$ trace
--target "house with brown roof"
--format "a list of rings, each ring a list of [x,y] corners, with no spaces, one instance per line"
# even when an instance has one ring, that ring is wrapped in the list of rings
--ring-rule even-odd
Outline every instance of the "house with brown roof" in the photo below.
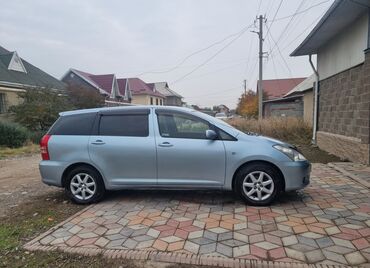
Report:
[[[302,95],[296,95],[288,97],[285,97],[286,94],[299,84],[307,78],[290,78],[288,79],[278,79],[264,80],[262,81],[263,97],[263,113],[264,117],[278,116],[291,117],[289,116],[298,117],[303,117],[303,102]]]
[[[153,83],[149,83],[148,86],[150,87],[155,91],[160,93],[165,96],[164,105],[173,106],[181,106],[183,105],[182,96],[170,88],[167,82],[157,82]]]
[[[133,104],[148,105],[164,105],[165,103],[166,96],[157,91],[155,87],[151,86],[139,78],[124,78],[122,79],[118,79],[119,83],[123,85],[130,91],[132,95],[132,99],[131,103]]]
[[[70,69],[62,78],[61,80],[68,85],[86,89],[87,90],[94,90],[98,92],[105,97],[107,104],[111,103],[122,104],[131,102],[131,92],[124,86],[119,86],[118,80],[114,74],[107,74],[97,75],[82,71],[74,69]]]

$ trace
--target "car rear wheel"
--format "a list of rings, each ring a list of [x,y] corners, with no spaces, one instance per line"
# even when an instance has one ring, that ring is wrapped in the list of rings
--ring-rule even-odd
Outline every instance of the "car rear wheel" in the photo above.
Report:
[[[282,187],[282,179],[279,173],[276,168],[270,165],[263,163],[258,163],[254,164],[248,165],[239,170],[236,176],[235,190],[237,193],[247,204],[261,206],[267,205],[274,201],[277,196],[281,191]]]
[[[87,204],[97,202],[103,198],[105,192],[105,188],[100,174],[94,169],[88,166],[79,166],[70,171],[67,177],[65,188],[67,194],[73,202],[81,204]]]

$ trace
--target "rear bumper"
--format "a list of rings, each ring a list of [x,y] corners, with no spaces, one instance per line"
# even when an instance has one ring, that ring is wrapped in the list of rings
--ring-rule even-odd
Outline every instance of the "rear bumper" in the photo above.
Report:
[[[311,164],[307,161],[292,161],[290,162],[286,162],[280,163],[279,167],[280,167],[285,179],[285,191],[291,191],[301,189],[307,186],[310,182]]]
[[[41,161],[39,165],[39,168],[43,183],[54,186],[61,187],[62,187],[62,176],[65,169],[65,165],[60,162],[52,161],[48,160],[46,161]]]

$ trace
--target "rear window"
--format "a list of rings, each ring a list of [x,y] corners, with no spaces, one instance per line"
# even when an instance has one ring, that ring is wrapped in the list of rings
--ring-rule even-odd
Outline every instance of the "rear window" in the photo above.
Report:
[[[50,135],[90,135],[92,130],[93,124],[96,114],[94,113],[85,113],[87,114],[83,114],[64,116],[60,117],[56,122],[49,132]]]
[[[99,135],[106,136],[126,136],[141,137],[145,137],[149,135],[148,116],[147,114],[128,114],[124,115],[105,115],[101,116],[99,130]]]

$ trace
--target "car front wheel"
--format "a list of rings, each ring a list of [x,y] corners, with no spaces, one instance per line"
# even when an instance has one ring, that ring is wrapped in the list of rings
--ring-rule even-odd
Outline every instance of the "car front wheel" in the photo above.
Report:
[[[247,165],[240,170],[236,176],[235,190],[247,204],[261,206],[267,205],[274,201],[277,196],[280,192],[282,187],[282,179],[280,175],[277,171],[275,167],[269,165],[264,163],[257,163],[255,164]]]
[[[105,188],[102,179],[100,175],[97,171],[92,168],[88,166],[81,166],[72,170],[68,175],[67,180],[65,185],[65,189],[68,196],[76,203],[83,204],[87,204],[97,202],[104,196]]]

